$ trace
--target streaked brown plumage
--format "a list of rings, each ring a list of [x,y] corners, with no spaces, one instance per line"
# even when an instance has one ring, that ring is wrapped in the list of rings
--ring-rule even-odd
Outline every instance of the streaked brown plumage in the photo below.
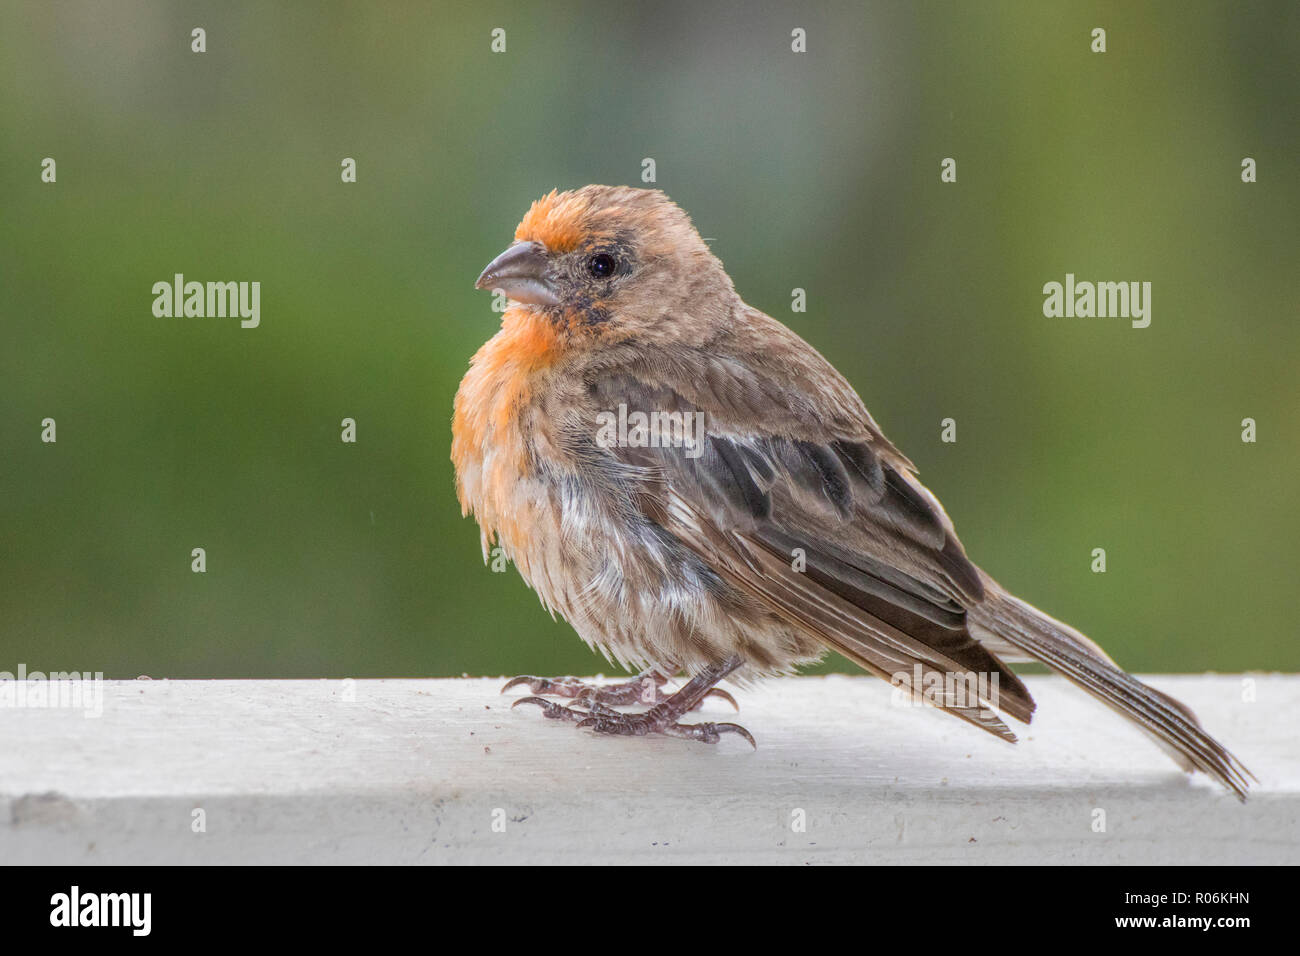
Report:
[[[969,561],[942,506],[915,477],[915,468],[884,436],[851,386],[824,358],[783,324],[746,305],[685,214],[659,191],[590,185],[535,202],[516,231],[516,243],[483,272],[478,286],[504,289],[512,300],[499,332],[477,352],[456,396],[452,453],[462,509],[480,522],[485,557],[494,538],[553,613],[563,614],[586,642],[629,667],[696,677],[660,721],[631,723],[586,695],[587,711],[549,706],[548,716],[584,717],[596,729],[622,733],[667,732],[717,739],[674,722],[724,673],[746,678],[787,672],[833,648],[877,676],[977,674],[996,678],[995,692],[973,700],[940,691],[930,702],[1007,740],[1015,739],[996,711],[1028,723],[1035,702],[1004,660],[1038,660],[1057,670],[1148,731],[1186,769],[1202,769],[1244,797],[1247,771],[1201,728],[1186,707],[1130,677],[1084,636],[1013,597]],[[599,441],[602,416],[622,407],[647,413],[702,414],[707,439],[694,448]]]

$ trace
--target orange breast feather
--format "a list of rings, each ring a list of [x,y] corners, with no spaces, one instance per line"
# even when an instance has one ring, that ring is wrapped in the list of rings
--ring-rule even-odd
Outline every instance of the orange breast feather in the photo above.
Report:
[[[463,513],[473,513],[483,529],[485,554],[492,534],[518,541],[520,505],[514,491],[527,466],[529,437],[522,414],[533,397],[538,378],[559,358],[560,338],[550,321],[528,309],[512,308],[505,314],[501,331],[478,350],[458,391],[454,405],[452,456],[457,475],[457,489]]]

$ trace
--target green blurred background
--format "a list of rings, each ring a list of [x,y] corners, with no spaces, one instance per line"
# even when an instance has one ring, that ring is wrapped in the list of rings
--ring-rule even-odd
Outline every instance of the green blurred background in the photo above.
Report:
[[[563,622],[553,622],[516,575],[483,567],[475,525],[459,515],[448,456],[451,401],[469,358],[500,320],[472,282],[537,195],[590,182],[640,184],[642,158],[655,158],[659,185],[691,214],[749,302],[787,322],[835,362],[948,508],[970,554],[1008,587],[1100,640],[1126,667],[1147,671],[1300,669],[1295,610],[1300,554],[1297,275],[1300,223],[1300,4],[1214,3],[641,4],[522,4],[2,3],[0,13],[0,317],[0,668],[103,670],[110,677],[312,677],[609,672]],[[1045,319],[1041,287],[1070,272],[1082,279],[1152,281],[1153,324],[1140,331],[1121,319]],[[194,280],[260,280],[262,327],[244,331],[235,319],[155,319],[151,284],[179,272]],[[941,158],[957,158],[958,183],[940,183]],[[340,182],[342,157],[358,160],[358,183]],[[342,418],[357,419],[358,443],[339,441]],[[1258,183],[1240,182],[1244,156],[1258,160]],[[39,441],[43,418],[57,419],[57,445]],[[207,549],[207,573],[190,572],[191,548]],[[45,156],[57,159],[57,185],[39,181]],[[1095,26],[1107,29],[1108,53],[1089,52]],[[791,314],[792,288],[807,289],[808,312]],[[1241,442],[1241,419],[1258,420],[1258,443]],[[207,53],[189,52],[194,26],[207,30]],[[492,28],[507,29],[506,53],[489,52]],[[792,28],[807,29],[807,53],[790,52]],[[956,418],[958,442],[940,442],[942,418]],[[1108,573],[1090,572],[1094,547],[1107,549]]]

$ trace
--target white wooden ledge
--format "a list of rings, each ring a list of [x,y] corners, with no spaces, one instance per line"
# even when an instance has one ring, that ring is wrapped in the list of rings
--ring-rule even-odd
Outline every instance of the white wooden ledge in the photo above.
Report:
[[[758,751],[732,736],[713,746],[677,739],[602,738],[544,718],[536,708],[510,709],[499,679],[315,681],[107,681],[100,718],[69,709],[0,708],[0,858],[6,863],[771,863],[1300,863],[1300,676],[1255,676],[1257,701],[1244,702],[1241,676],[1154,677],[1149,681],[1185,700],[1262,781],[1245,806],[1203,778],[1183,775],[1141,733],[1058,678],[1028,678],[1039,714],[1014,747],[933,710],[893,706],[889,687],[876,679],[842,677],[781,679],[738,693],[742,714],[713,699],[698,719],[741,721],[758,739]],[[1098,809],[1105,812],[1105,832],[1094,831]],[[792,828],[802,810],[807,829]]]

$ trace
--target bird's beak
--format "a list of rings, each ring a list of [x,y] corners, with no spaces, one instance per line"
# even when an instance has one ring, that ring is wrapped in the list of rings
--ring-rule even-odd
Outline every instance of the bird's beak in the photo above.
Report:
[[[545,246],[536,242],[521,242],[513,245],[489,263],[478,278],[474,286],[479,289],[500,289],[511,299],[522,303],[551,306],[559,304],[559,298],[555,290]]]

